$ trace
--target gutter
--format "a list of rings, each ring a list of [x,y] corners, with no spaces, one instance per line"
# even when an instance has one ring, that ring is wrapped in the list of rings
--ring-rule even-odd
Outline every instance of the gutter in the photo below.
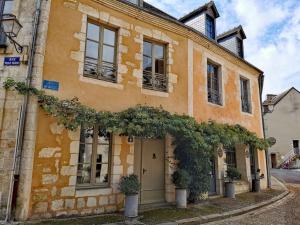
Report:
[[[261,112],[261,116],[263,131],[263,135],[264,139],[266,139],[265,126],[265,124],[263,114],[263,105],[262,96],[263,92],[264,78],[264,74],[260,74],[258,79],[259,83],[260,99]],[[267,182],[268,188],[271,188],[272,184],[271,183],[270,166],[270,162],[268,149],[266,149],[265,152],[266,161],[267,173]]]
[[[25,98],[21,107],[18,127],[17,131],[16,144],[14,152],[14,159],[11,173],[9,190],[7,207],[6,214],[5,223],[11,221],[13,202],[14,196],[17,196],[18,188],[18,182],[20,174],[20,168],[21,162],[24,137],[26,120],[29,97],[28,94],[23,97]],[[41,8],[41,0],[36,0],[36,7],[33,24],[33,32],[31,41],[29,57],[28,62],[28,66],[26,80],[26,85],[31,87],[32,79],[32,75],[36,44],[38,29],[40,20]]]

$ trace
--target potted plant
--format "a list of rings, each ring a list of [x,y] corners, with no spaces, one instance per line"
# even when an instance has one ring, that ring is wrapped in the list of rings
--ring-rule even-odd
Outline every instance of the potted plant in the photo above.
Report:
[[[235,186],[234,182],[235,180],[239,180],[241,178],[241,174],[237,169],[233,167],[229,167],[226,172],[227,174],[227,182],[225,184],[225,196],[229,198],[235,198]]]
[[[176,202],[177,208],[186,208],[187,206],[187,189],[190,183],[190,177],[187,171],[186,171],[182,169],[178,169],[178,170],[174,172],[172,176],[172,180],[176,187]]]
[[[128,176],[123,176],[120,181],[119,188],[121,192],[125,195],[125,217],[132,218],[134,218],[138,216],[138,195],[140,188],[140,184],[137,176],[135,175],[130,175]]]

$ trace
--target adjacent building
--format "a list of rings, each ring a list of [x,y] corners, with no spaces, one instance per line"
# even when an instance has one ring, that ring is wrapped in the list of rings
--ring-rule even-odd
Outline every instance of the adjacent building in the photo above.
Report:
[[[275,168],[280,167],[284,167],[289,168],[296,167],[300,168],[299,158],[300,154],[299,150],[300,132],[300,92],[295,88],[293,87],[278,95],[268,94],[266,99],[263,103],[265,127],[266,137],[271,138],[271,137],[276,139],[276,143],[269,149],[269,153],[271,158],[272,167]]]
[[[216,20],[220,16],[214,3],[210,2],[179,19],[173,17],[142,0],[11,0],[6,0],[4,8],[9,8],[23,26],[16,40],[24,47],[22,54],[17,53],[12,44],[4,40],[0,60],[14,56],[20,57],[20,65],[12,66],[1,64],[1,82],[8,77],[23,81],[29,81],[31,85],[61,99],[69,99],[75,96],[84,104],[97,110],[120,111],[139,104],[157,107],[161,106],[169,112],[193,116],[198,122],[214,120],[220,123],[239,124],[256,133],[259,137],[263,137],[261,100],[263,72],[244,60],[243,40],[246,36],[240,26],[217,37]],[[66,130],[39,108],[35,98],[29,97],[23,127],[20,115],[24,115],[24,97],[1,88],[0,93],[0,123],[1,127],[0,140],[0,218],[4,218],[11,210],[16,218],[21,220],[62,216],[98,214],[117,211],[123,208],[124,196],[118,191],[118,184],[121,176],[134,173],[138,175],[141,181],[140,204],[159,203],[172,203],[175,199],[175,189],[171,181],[173,170],[173,149],[171,137],[159,140],[148,140],[136,138],[128,143],[128,137],[121,137],[117,134],[106,134],[97,126],[72,132]],[[265,176],[262,180],[262,189],[267,187],[267,175],[265,152],[242,145],[237,145],[235,149],[216,149],[215,157],[212,161],[211,184],[210,194],[223,195],[224,177],[227,166],[237,167],[242,174],[242,179],[236,184],[238,192],[251,191],[252,179],[258,167]],[[24,126],[24,136],[18,133]],[[31,49],[35,50],[31,56]]]

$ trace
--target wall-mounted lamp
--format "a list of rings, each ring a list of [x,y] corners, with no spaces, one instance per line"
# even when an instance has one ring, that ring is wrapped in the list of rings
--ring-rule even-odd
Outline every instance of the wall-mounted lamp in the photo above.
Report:
[[[22,28],[22,26],[19,22],[15,15],[9,14],[4,14],[2,19],[1,21],[2,29],[4,33],[6,36],[14,46],[16,50],[18,53],[22,53],[23,51],[23,46],[22,46],[16,41],[13,39],[17,37],[19,33]]]

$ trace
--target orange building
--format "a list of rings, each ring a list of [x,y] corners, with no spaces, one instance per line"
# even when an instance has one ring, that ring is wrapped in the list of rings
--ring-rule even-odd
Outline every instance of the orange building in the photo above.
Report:
[[[220,123],[239,124],[256,133],[259,137],[263,137],[260,97],[261,93],[263,72],[244,60],[243,41],[246,37],[241,25],[219,36],[216,35],[216,19],[220,16],[214,2],[209,2],[180,19],[177,19],[141,0],[49,0],[40,2],[40,12],[31,83],[35,87],[61,99],[78,98],[81,103],[97,110],[117,112],[139,104],[157,107],[161,106],[169,112],[193,116],[198,122],[214,120]],[[141,181],[140,204],[163,203],[173,203],[175,198],[175,186],[171,183],[173,148],[170,137],[160,140],[148,140],[135,138],[133,142],[128,142],[128,138],[117,135],[108,135],[104,132],[93,133],[102,130],[98,127],[69,132],[39,108],[35,98],[30,98],[27,111],[20,173],[18,182],[19,188],[16,207],[16,215],[19,219],[56,217],[67,215],[83,215],[113,212],[123,209],[124,196],[118,191],[118,184],[121,176],[134,173],[138,175]],[[242,173],[242,179],[235,184],[238,192],[250,191],[255,170],[260,168],[263,174],[267,174],[265,152],[240,145],[234,149],[218,150],[213,163],[210,195],[223,195],[224,175],[227,166],[235,166]],[[1,151],[6,151],[10,142],[9,152],[13,152],[16,144],[12,137],[18,129],[17,118],[23,99],[12,92],[1,90],[2,111],[1,118],[2,129],[1,138]],[[13,12],[22,23],[35,11],[34,0],[13,0]],[[5,67],[3,71],[4,77],[16,76],[31,65],[24,63],[18,68]],[[8,185],[4,185],[0,190],[2,201],[2,212],[5,214],[11,192]],[[8,184],[10,175],[7,168],[6,175],[0,175],[1,182]],[[22,28],[21,34],[32,33],[31,26]],[[261,182],[263,188],[267,188],[267,175]],[[7,46],[11,54],[16,54],[11,46]],[[5,169],[1,167],[1,160],[5,156],[0,154],[0,171]],[[12,155],[4,159],[13,162]],[[28,41],[19,37],[20,44]],[[3,51],[2,58],[7,56],[7,51]],[[21,55],[26,62],[26,52]]]

